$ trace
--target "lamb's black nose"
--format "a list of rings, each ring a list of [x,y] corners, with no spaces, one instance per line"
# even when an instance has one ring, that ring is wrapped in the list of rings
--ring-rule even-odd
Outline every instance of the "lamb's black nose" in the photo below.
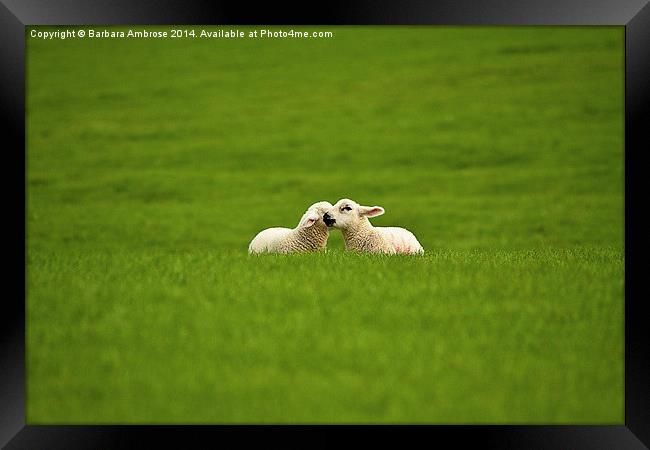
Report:
[[[323,220],[325,224],[329,227],[333,226],[336,222],[337,221],[328,214],[330,213],[325,213],[323,216]]]

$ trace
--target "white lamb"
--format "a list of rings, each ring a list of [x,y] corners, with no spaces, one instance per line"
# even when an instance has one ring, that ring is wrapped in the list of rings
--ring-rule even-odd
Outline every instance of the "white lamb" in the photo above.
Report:
[[[255,253],[277,253],[310,252],[317,251],[325,248],[329,234],[328,228],[324,223],[322,219],[324,214],[332,207],[331,203],[323,201],[311,205],[302,217],[297,227],[293,229],[277,227],[265,229],[257,234],[251,242],[248,250],[250,254]]]
[[[326,225],[340,229],[343,235],[346,250],[352,250],[366,252],[394,254],[418,254],[425,251],[415,236],[408,230],[398,227],[374,227],[367,218],[384,214],[384,209],[378,206],[369,207],[360,205],[350,199],[341,199],[324,215],[323,220]]]

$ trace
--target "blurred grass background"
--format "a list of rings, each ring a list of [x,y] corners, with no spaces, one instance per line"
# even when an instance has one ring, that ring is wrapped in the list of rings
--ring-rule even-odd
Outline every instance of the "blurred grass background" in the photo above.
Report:
[[[332,30],[330,39],[157,40],[111,39],[27,40],[27,275],[28,423],[414,421],[448,423],[623,423],[623,27],[292,27],[303,30]],[[346,197],[387,209],[373,224],[405,226],[414,232],[428,252],[424,258],[392,258],[343,254],[340,233],[332,233],[328,254],[248,258],[246,245],[262,227],[295,225],[310,203]]]

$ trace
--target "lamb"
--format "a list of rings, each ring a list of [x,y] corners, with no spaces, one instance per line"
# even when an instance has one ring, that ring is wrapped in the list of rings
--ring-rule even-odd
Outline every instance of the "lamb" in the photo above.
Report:
[[[322,220],[323,215],[333,206],[330,202],[322,201],[311,205],[300,220],[298,226],[293,229],[278,227],[270,228],[263,230],[257,234],[251,242],[248,250],[249,254],[258,253],[277,253],[310,252],[317,251],[325,248],[329,235],[329,230]]]
[[[395,254],[419,254],[424,253],[424,249],[414,235],[406,229],[398,227],[374,227],[367,218],[384,214],[384,208],[377,206],[370,207],[361,205],[349,199],[341,199],[323,216],[323,220],[327,226],[340,229],[343,235],[346,250],[352,250],[365,252]]]

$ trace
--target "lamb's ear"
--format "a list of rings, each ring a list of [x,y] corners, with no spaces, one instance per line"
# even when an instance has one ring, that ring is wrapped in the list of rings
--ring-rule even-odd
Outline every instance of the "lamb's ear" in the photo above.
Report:
[[[308,212],[310,213],[305,214],[299,224],[299,228],[306,228],[310,227],[319,219],[319,215],[317,213],[313,212]]]
[[[368,217],[373,217],[382,215],[385,212],[383,208],[378,206],[369,207],[367,206],[360,206],[358,207],[359,213],[360,215]]]

